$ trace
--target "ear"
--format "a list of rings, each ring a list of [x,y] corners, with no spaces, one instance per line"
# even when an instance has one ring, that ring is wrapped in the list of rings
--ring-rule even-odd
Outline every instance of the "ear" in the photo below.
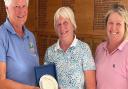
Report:
[[[5,4],[5,8],[7,11],[8,8]]]
[[[5,6],[6,12],[8,16],[8,8],[9,7]]]
[[[8,11],[8,6],[5,6],[6,12]]]

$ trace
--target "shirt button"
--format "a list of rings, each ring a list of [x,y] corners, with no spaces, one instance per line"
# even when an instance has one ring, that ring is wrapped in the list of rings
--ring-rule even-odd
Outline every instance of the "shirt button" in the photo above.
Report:
[[[115,68],[115,64],[113,64],[113,68]]]

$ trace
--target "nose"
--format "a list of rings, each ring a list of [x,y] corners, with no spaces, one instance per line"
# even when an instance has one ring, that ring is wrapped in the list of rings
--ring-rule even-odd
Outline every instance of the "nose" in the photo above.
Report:
[[[25,13],[27,10],[28,9],[24,6],[21,7],[21,5],[18,9],[19,12],[21,13]]]
[[[115,31],[117,29],[116,24],[114,24],[111,26],[111,30]]]
[[[60,26],[60,31],[61,33],[64,29],[64,25],[62,23]]]

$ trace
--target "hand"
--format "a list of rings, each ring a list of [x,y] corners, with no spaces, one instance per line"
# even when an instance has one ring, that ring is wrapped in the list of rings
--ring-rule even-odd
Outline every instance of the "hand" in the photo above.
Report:
[[[61,89],[61,87],[58,87],[58,89]]]
[[[35,87],[32,89],[41,89],[39,87]]]

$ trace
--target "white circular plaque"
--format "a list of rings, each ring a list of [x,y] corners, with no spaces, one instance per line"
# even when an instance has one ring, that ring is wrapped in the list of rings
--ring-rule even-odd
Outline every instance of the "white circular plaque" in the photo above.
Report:
[[[40,88],[43,89],[58,89],[58,84],[56,80],[53,76],[49,75],[43,75],[40,79],[39,84]]]

